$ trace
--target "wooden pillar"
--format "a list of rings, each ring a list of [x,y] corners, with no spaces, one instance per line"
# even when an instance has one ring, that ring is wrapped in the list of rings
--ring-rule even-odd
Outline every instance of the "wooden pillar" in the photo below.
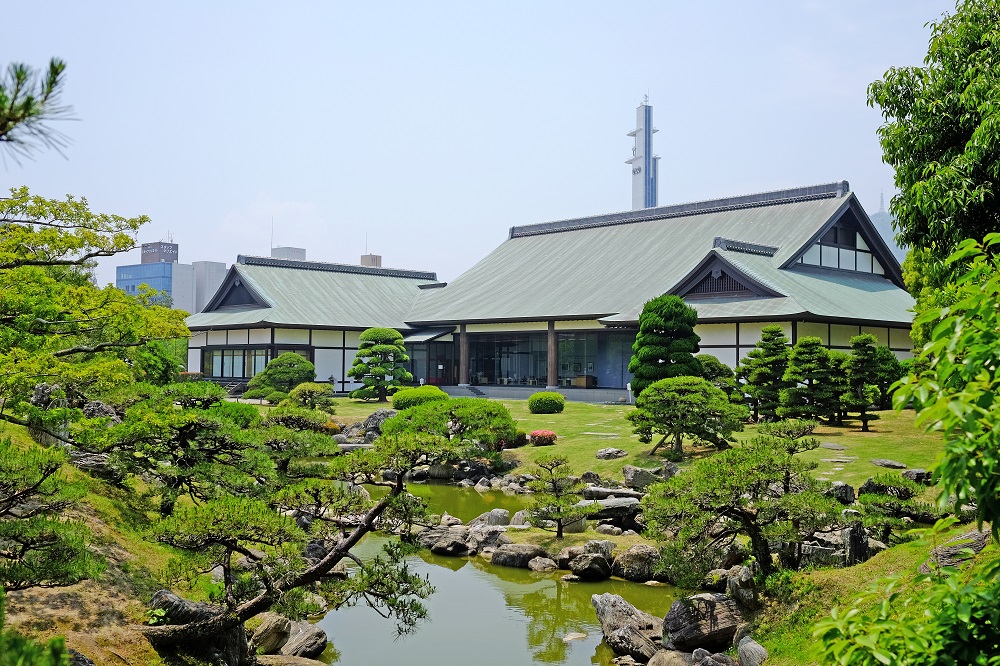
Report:
[[[466,324],[460,324],[460,338],[459,342],[460,346],[459,375],[459,386],[469,386],[469,358],[470,352],[469,339]]]
[[[555,328],[555,321],[548,321],[547,354],[547,372],[546,389],[557,389],[558,381],[558,340]]]

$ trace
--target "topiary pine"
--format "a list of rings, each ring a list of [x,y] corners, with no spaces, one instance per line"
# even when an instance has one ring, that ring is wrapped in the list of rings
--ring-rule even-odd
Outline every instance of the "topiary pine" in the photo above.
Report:
[[[702,377],[702,367],[693,354],[698,353],[700,337],[693,331],[697,321],[697,312],[679,297],[665,294],[646,302],[639,318],[639,329],[633,348],[633,354],[627,370],[633,374],[632,391],[636,397],[648,386],[661,379],[683,376]]]
[[[790,387],[791,383],[783,378],[788,367],[789,353],[788,340],[780,325],[772,325],[762,328],[762,336],[755,346],[760,352],[753,360],[747,375],[747,382],[753,389],[753,394],[758,401],[758,412],[761,419],[769,421],[776,419],[782,390]]]
[[[363,386],[350,394],[352,398],[385,402],[387,398],[404,385],[411,383],[413,378],[403,365],[410,360],[406,352],[402,335],[394,329],[374,327],[361,332],[359,348],[353,365],[347,373],[351,377],[362,382]]]
[[[868,412],[869,407],[878,401],[879,390],[877,386],[879,367],[879,361],[876,349],[877,338],[869,333],[852,337],[851,341],[852,353],[847,364],[847,374],[848,390],[842,394],[841,400],[848,411],[858,411],[863,433],[869,431],[869,421],[880,419],[879,415]]]
[[[832,379],[829,352],[823,345],[820,337],[806,336],[799,339],[790,352],[788,366],[782,379],[792,384],[780,393],[780,405],[777,409],[777,413],[781,418],[832,419],[837,409],[839,399]]]
[[[315,381],[316,377],[315,368],[313,364],[295,352],[284,352],[268,363],[263,371],[255,375],[247,384],[248,392],[252,390],[256,396],[262,390],[267,392],[260,397],[264,397],[276,391],[287,393],[296,386],[302,383]]]

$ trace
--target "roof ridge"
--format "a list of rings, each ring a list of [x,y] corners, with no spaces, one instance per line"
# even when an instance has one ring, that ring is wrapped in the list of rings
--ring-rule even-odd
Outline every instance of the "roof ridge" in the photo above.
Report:
[[[363,266],[346,264],[284,259],[246,255],[237,256],[237,264],[255,266],[264,266],[352,274],[357,274],[436,281],[437,279],[436,272],[417,271],[413,270]]]
[[[509,239],[567,231],[613,226],[663,219],[691,216],[703,214],[832,198],[842,198],[850,192],[849,181],[844,180],[824,184],[779,190],[645,209],[563,220],[536,224],[510,227]]]

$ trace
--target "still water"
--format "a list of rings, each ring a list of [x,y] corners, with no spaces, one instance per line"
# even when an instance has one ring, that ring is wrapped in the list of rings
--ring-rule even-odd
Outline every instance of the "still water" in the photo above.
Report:
[[[393,622],[384,620],[369,608],[359,607],[332,612],[319,622],[333,643],[323,659],[343,666],[395,664],[418,666],[474,663],[478,666],[508,666],[520,664],[610,665],[614,655],[602,642],[602,635],[590,599],[592,595],[607,592],[619,594],[640,609],[662,617],[680,593],[668,586],[653,587],[614,579],[597,583],[565,583],[559,579],[566,571],[545,574],[504,567],[493,567],[481,557],[455,558],[436,556],[425,550],[409,559],[414,572],[427,576],[437,591],[425,602],[430,616],[412,635],[395,639]],[[428,499],[435,510],[445,511],[467,522],[492,508],[505,508],[513,512],[524,507],[530,499],[493,492],[482,494],[470,489],[446,485],[411,485],[410,491]],[[373,555],[385,541],[377,536],[366,540],[357,554],[363,558]],[[564,636],[577,632],[587,634],[586,639],[564,642]]]

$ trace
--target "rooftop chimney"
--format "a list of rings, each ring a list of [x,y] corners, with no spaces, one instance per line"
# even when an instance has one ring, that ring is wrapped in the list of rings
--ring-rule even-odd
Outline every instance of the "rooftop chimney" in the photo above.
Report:
[[[369,254],[365,254],[361,256],[361,266],[370,267],[374,267],[378,268],[382,267],[382,259],[381,255]]]

